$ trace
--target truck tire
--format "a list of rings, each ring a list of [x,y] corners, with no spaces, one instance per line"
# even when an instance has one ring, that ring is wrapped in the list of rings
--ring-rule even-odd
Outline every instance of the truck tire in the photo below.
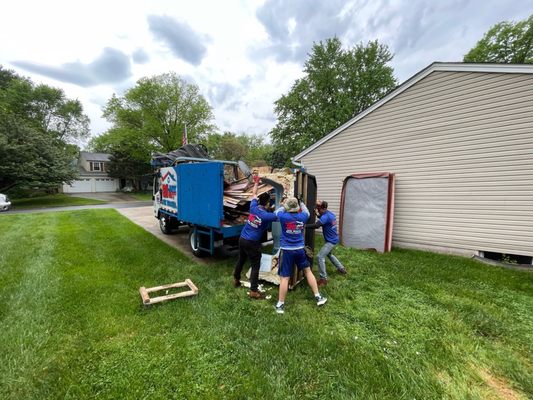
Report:
[[[193,227],[191,227],[189,235],[189,244],[192,252],[194,256],[201,258],[207,256],[209,253],[205,251],[200,249],[198,243],[201,240],[202,236],[200,236],[198,241],[196,240],[197,232]]]
[[[159,220],[159,225],[160,229],[163,234],[168,235],[172,233],[172,229],[173,225],[171,218],[165,215],[160,215]]]

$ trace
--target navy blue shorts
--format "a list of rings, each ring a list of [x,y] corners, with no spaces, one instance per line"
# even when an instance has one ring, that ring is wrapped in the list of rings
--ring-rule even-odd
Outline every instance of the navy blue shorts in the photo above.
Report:
[[[290,277],[292,273],[294,263],[300,271],[309,266],[309,262],[304,249],[292,250],[284,250],[282,249],[280,253],[280,264],[281,266],[278,271],[279,276],[284,277]]]

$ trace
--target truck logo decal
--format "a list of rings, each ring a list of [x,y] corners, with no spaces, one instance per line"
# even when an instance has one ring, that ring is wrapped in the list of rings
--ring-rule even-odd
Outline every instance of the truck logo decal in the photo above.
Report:
[[[171,172],[172,171],[169,171],[163,175],[162,180],[161,191],[162,189],[162,195],[163,199],[175,199],[176,197],[177,186],[176,185],[176,179]],[[163,203],[165,203],[164,200]]]

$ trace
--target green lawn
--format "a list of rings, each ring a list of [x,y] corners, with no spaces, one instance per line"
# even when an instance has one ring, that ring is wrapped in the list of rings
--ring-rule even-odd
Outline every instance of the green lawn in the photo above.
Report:
[[[74,206],[83,205],[105,204],[105,201],[80,197],[74,197],[63,194],[57,194],[55,195],[51,195],[35,197],[26,198],[12,199],[12,206],[14,210],[23,209],[43,208],[52,207]]]
[[[141,192],[134,192],[130,194],[138,200],[143,201],[151,201],[152,199],[152,192],[147,193]]]
[[[468,259],[397,249],[388,255],[340,248],[336,251],[350,273],[345,277],[332,273],[325,292],[330,302],[318,310],[305,283],[288,294],[286,315],[277,315],[273,308],[278,289],[271,289],[272,299],[261,302],[247,299],[246,290],[231,288],[232,258],[208,265],[198,265],[112,210],[86,210],[82,211],[0,216],[0,398],[5,399],[448,399],[533,399],[533,274],[488,266]],[[143,309],[137,289],[185,280],[190,277],[200,290],[199,295]]]

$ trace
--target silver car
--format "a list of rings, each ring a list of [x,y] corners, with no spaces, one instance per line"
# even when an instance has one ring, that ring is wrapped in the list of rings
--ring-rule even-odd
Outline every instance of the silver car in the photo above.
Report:
[[[0,212],[3,211],[8,211],[11,207],[11,203],[7,195],[1,194],[0,195]]]

